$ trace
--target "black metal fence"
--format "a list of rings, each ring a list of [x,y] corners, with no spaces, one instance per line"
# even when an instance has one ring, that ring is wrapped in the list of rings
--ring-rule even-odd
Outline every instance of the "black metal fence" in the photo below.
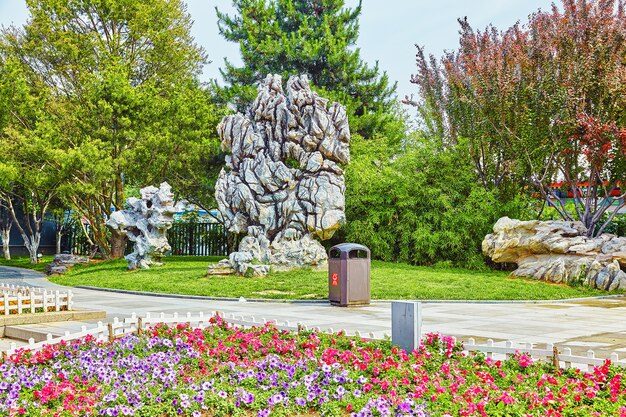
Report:
[[[224,256],[228,255],[228,235],[222,225],[218,223],[175,223],[168,232],[168,241],[171,247],[171,255],[208,256],[214,255],[219,256]]]
[[[97,248],[90,244],[81,227],[74,223],[69,229],[68,232],[63,235],[61,239],[61,249],[62,253],[71,253],[73,254],[91,256]]]
[[[203,223],[181,222],[179,223],[174,223],[172,227],[168,232],[168,241],[171,247],[171,255],[198,256],[227,256],[229,252],[229,235],[221,224],[217,223]],[[62,243],[62,251],[65,252],[84,255],[94,255],[97,249],[90,244],[80,226],[71,229],[68,233],[63,236]],[[126,249],[126,253],[132,252],[133,242],[128,242]]]

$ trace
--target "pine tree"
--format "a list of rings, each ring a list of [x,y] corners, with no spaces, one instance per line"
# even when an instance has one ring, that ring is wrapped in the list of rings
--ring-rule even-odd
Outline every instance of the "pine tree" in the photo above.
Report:
[[[394,85],[390,86],[386,73],[381,74],[377,64],[371,68],[361,60],[359,49],[354,47],[358,36],[358,18],[361,12],[361,4],[353,9],[345,8],[343,0],[232,0],[236,11],[235,16],[230,16],[217,10],[219,31],[227,40],[239,43],[244,66],[239,68],[225,60],[225,68],[221,71],[225,80],[229,85],[221,90],[223,100],[236,106],[237,110],[244,111],[256,95],[256,84],[269,73],[280,74],[285,80],[292,74],[307,74],[313,85],[347,106],[352,130],[369,137],[380,131],[393,107]]]

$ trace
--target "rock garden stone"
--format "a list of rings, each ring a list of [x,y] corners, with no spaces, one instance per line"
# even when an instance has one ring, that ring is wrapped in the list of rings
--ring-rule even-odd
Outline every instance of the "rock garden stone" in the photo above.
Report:
[[[318,240],[329,239],[345,221],[345,186],[342,165],[349,163],[349,145],[350,135],[345,108],[336,102],[329,105],[328,100],[311,91],[307,76],[290,77],[284,94],[281,76],[269,75],[259,88],[258,95],[246,116],[239,114],[225,117],[218,127],[222,149],[229,153],[216,185],[216,200],[226,227],[230,232],[246,234],[238,249],[229,259],[209,268],[209,273],[222,272],[227,266],[240,275],[264,275],[271,269],[284,270],[305,267],[325,268],[327,260],[326,251]]]
[[[483,253],[495,262],[517,264],[517,269],[511,274],[521,277],[528,277],[558,283],[574,285],[583,285],[604,290],[626,290],[626,273],[621,269],[626,267],[626,238],[610,234],[606,234],[593,238],[586,237],[586,230],[582,222],[558,221],[522,221],[503,217],[497,221],[493,228],[494,233],[487,235],[482,243]]]
[[[112,229],[124,233],[134,244],[134,251],[125,257],[128,262],[128,268],[131,270],[139,268],[147,269],[152,265],[161,265],[160,260],[170,248],[167,238],[167,230],[172,227],[174,214],[178,211],[174,204],[174,198],[170,185],[164,181],[159,188],[152,186],[140,189],[141,199],[130,197],[127,201],[128,209],[114,212],[105,224]]]
[[[88,257],[76,255],[68,254],[56,254],[52,262],[46,266],[46,275],[61,275],[65,273],[71,267],[79,263],[88,263],[91,261]]]

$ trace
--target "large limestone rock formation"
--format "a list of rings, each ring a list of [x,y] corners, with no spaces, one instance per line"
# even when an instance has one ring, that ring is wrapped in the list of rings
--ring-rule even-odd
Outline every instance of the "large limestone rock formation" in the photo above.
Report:
[[[287,84],[287,95],[283,94],[282,77],[270,75],[265,79],[247,116],[239,114],[224,118],[218,128],[223,150],[230,153],[216,184],[216,196],[218,207],[229,231],[236,233],[247,233],[236,252],[218,265],[209,267],[209,273],[220,274],[233,271],[239,274],[265,275],[271,266],[274,270],[286,270],[305,266],[325,267],[327,258],[324,248],[315,238],[326,240],[345,222],[344,203],[345,186],[341,164],[348,164],[350,134],[345,108],[337,103],[328,104],[328,100],[311,91],[306,76],[291,77]]]
[[[128,209],[114,212],[105,224],[112,229],[125,233],[129,240],[135,243],[133,252],[125,257],[128,262],[128,269],[132,270],[138,268],[148,269],[152,265],[161,265],[160,260],[170,248],[167,239],[167,230],[171,228],[173,223],[173,217],[177,210],[174,204],[174,198],[170,185],[166,182],[162,182],[159,188],[152,186],[140,189],[141,199],[131,197],[127,199]]]
[[[586,230],[582,222],[556,221],[522,221],[503,217],[493,226],[494,233],[486,236],[482,243],[483,253],[495,262],[517,263],[518,267],[512,274],[517,276],[573,285],[580,284],[604,290],[626,290],[626,274],[621,268],[626,268],[626,238],[608,234],[593,238],[585,237]]]

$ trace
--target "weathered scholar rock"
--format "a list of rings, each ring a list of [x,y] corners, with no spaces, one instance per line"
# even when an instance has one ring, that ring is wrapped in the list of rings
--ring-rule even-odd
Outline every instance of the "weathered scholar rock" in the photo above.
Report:
[[[218,128],[223,150],[230,153],[216,184],[216,200],[226,226],[231,232],[248,234],[240,243],[238,252],[231,254],[230,258],[208,268],[211,275],[230,271],[245,275],[265,275],[271,267],[275,270],[286,270],[305,266],[326,267],[327,256],[324,248],[315,238],[326,240],[345,222],[344,177],[340,164],[348,164],[350,134],[345,108],[337,103],[328,104],[327,100],[310,91],[307,76],[291,77],[287,84],[287,96],[283,92],[281,77],[269,75],[263,82],[247,116],[239,114],[225,117]]]
[[[68,268],[73,266],[78,263],[88,263],[91,261],[88,257],[69,254],[56,254],[52,262],[46,266],[46,275],[61,275],[67,272]]]
[[[132,270],[138,268],[148,269],[152,265],[161,265],[160,260],[170,248],[167,239],[167,231],[173,225],[173,217],[177,210],[174,203],[171,187],[167,182],[163,182],[159,188],[152,186],[140,189],[141,199],[131,197],[127,199],[128,209],[114,212],[105,224],[112,229],[121,231],[127,235],[128,239],[135,243],[133,252],[125,257],[128,262],[128,269]]]
[[[626,267],[626,238],[608,234],[593,238],[585,237],[586,230],[582,222],[556,221],[522,221],[503,217],[497,221],[493,228],[494,233],[486,236],[482,243],[483,253],[495,262],[517,263],[518,267],[512,274],[516,276],[533,278],[557,283],[580,284],[604,290],[626,289],[626,274],[621,268]]]

